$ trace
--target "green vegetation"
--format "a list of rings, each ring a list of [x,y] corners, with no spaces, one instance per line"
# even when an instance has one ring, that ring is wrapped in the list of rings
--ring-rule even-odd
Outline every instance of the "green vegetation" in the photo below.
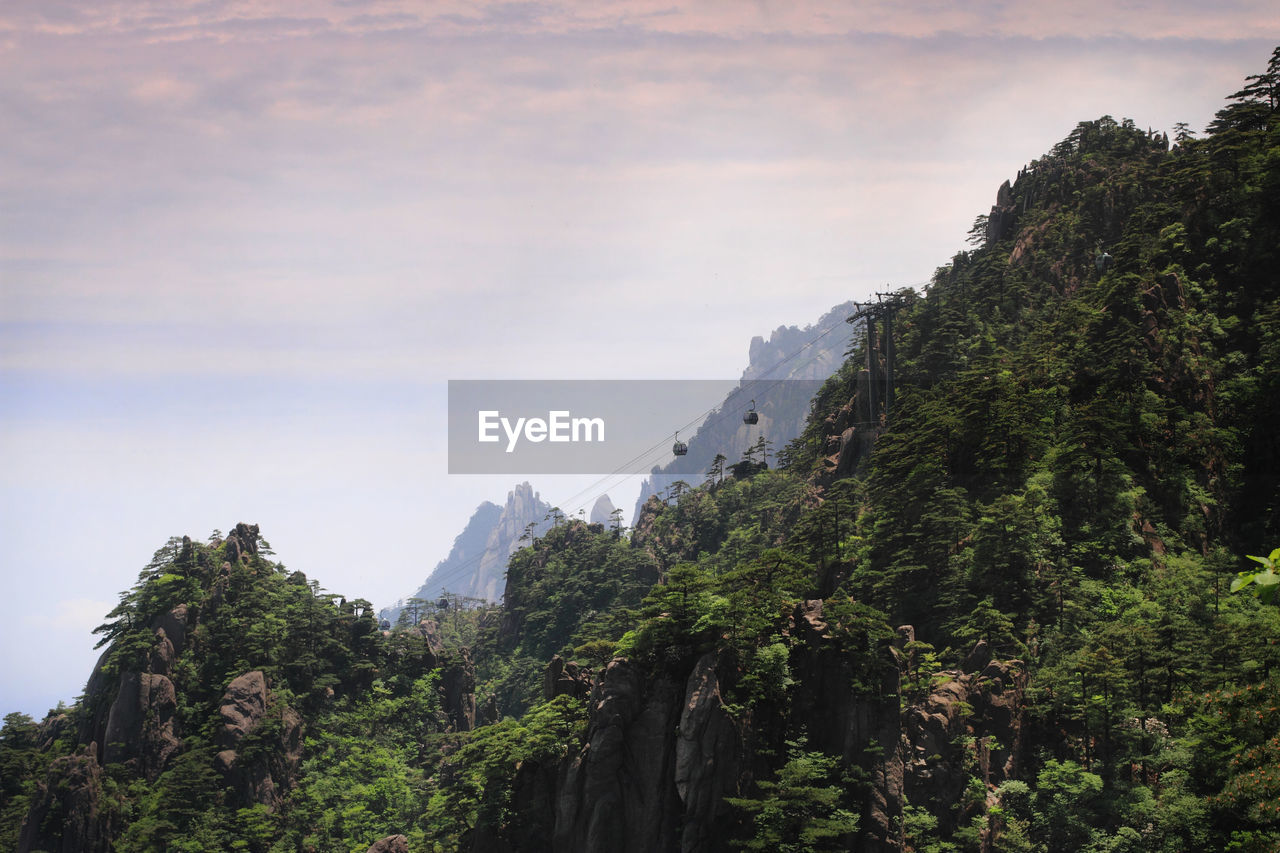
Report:
[[[760,795],[753,798],[728,798],[729,803],[748,812],[752,817],[755,835],[741,846],[746,850],[794,853],[847,849],[858,825],[857,815],[839,804],[847,795],[845,786],[840,784],[838,761],[833,757],[793,748],[775,781],[760,781],[757,786]]]
[[[414,600],[396,629],[380,631],[369,601],[340,598],[273,560],[254,527],[202,542],[170,539],[99,628],[108,649],[80,701],[40,722],[11,713],[0,730],[0,844],[16,848],[26,814],[51,845],[76,831],[89,850],[363,851],[381,836],[405,833],[413,851],[552,850],[566,838],[608,837],[626,850],[643,829],[679,846],[764,850],[1083,851],[1275,850],[1280,847],[1280,580],[1280,336],[1280,52],[1229,101],[1202,139],[1180,126],[1173,139],[1107,117],[1082,123],[1046,156],[1028,165],[923,294],[903,291],[893,322],[896,396],[891,413],[868,398],[886,364],[860,346],[815,398],[806,432],[775,455],[763,440],[736,462],[718,456],[700,487],[685,483],[649,503],[633,531],[564,519],[511,558],[503,609]],[[224,698],[233,679],[260,671],[269,691],[245,732],[229,733]],[[130,731],[127,700],[142,684],[150,699]],[[557,683],[543,676],[554,655],[575,663]],[[110,720],[132,740],[105,743]]]

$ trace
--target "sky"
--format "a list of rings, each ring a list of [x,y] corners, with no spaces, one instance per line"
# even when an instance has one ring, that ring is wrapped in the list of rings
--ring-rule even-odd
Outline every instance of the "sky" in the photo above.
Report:
[[[385,605],[417,588],[481,500],[500,502],[521,477],[447,474],[445,384],[450,379],[737,378],[746,366],[750,337],[813,322],[832,305],[889,287],[922,284],[959,249],[975,217],[989,210],[999,185],[1086,120],[1106,114],[1165,132],[1182,120],[1199,130],[1280,42],[1280,7],[1270,0],[1074,3],[815,2],[622,0],[535,3],[380,0],[101,0],[4,0],[0,13],[0,580],[15,605],[0,623],[0,710],[40,715],[80,694],[97,654],[91,632],[167,538],[257,522],[282,561],[335,592]],[[532,483],[545,499],[572,511],[607,487],[616,506],[630,506],[639,483],[547,476]],[[655,437],[678,427],[654,412]]]

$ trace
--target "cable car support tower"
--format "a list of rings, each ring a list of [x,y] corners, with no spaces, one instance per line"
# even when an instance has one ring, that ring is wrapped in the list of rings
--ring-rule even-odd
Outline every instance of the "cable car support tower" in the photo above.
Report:
[[[895,397],[894,383],[895,369],[895,355],[893,329],[893,315],[908,303],[908,296],[901,292],[891,293],[875,293],[877,302],[864,304],[851,316],[846,319],[851,324],[865,319],[866,329],[864,345],[866,356],[867,386],[867,422],[878,431],[881,427],[881,406],[883,402],[883,425],[887,426],[890,420]],[[877,337],[877,322],[883,330],[883,337]],[[883,381],[883,400],[880,399],[879,387]],[[883,364],[883,380],[881,380],[881,364]]]

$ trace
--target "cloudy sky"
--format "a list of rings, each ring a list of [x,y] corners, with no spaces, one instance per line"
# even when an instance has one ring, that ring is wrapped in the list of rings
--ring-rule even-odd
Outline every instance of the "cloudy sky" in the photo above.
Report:
[[[90,632],[166,538],[257,521],[281,558],[335,591],[385,604],[417,587],[481,499],[501,501],[517,477],[449,477],[444,453],[445,381],[451,378],[723,378],[741,374],[750,338],[784,324],[810,324],[832,305],[884,286],[922,283],[957,250],[1002,181],[1068,134],[1077,121],[1108,114],[1167,131],[1179,120],[1201,129],[1247,74],[1261,71],[1280,36],[1280,8],[1271,0],[1043,4],[1000,2],[704,2],[676,6],[664,0],[523,3],[384,0],[5,1],[0,8],[0,572],[12,603],[0,626],[0,709],[38,714],[79,694],[95,657]],[[589,480],[535,481],[544,498],[572,510]],[[635,486],[621,485],[614,502],[629,506]],[[655,412],[655,436],[675,428]]]

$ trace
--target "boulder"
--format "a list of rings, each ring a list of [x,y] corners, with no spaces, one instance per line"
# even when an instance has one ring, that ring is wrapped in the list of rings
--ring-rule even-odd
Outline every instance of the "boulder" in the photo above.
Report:
[[[409,853],[408,839],[403,835],[388,836],[374,843],[365,853]]]
[[[810,599],[797,606],[793,619],[796,636],[812,646],[819,644],[825,639],[831,639],[827,632],[828,626],[823,617],[823,599]]]

